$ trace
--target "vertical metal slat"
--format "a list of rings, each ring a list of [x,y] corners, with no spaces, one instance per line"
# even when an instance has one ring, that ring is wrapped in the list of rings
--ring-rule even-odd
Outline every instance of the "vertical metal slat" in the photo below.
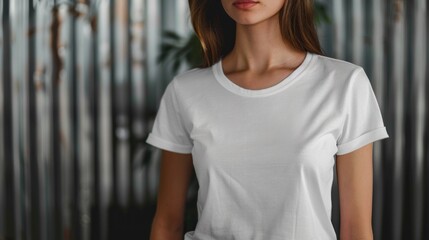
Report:
[[[23,216],[24,211],[22,201],[23,198],[22,193],[22,169],[21,146],[20,141],[22,137],[20,130],[21,123],[20,114],[21,107],[20,102],[20,92],[21,88],[20,75],[20,71],[18,68],[22,51],[20,48],[21,38],[14,37],[11,42],[12,54],[10,60],[12,62],[11,69],[11,80],[12,84],[11,89],[12,97],[11,95],[12,103],[12,120],[15,124],[12,125],[12,133],[13,137],[12,146],[13,174],[13,182],[14,198],[15,202],[14,206],[15,222],[15,239],[22,240],[24,229],[23,223],[24,219]],[[20,18],[20,6],[22,2],[16,1],[12,1],[9,6],[11,23],[11,36],[19,36],[22,27]]]
[[[12,98],[11,63],[10,59],[12,54],[11,48],[3,48],[2,63],[3,74],[2,80],[3,93],[2,97],[4,115],[1,116],[3,121],[3,130],[2,135],[3,139],[4,174],[3,179],[5,184],[4,189],[5,196],[7,196],[4,200],[4,208],[5,212],[4,217],[5,222],[4,233],[5,238],[14,238],[15,234],[15,206],[14,185],[12,151],[11,152],[13,139],[12,130]],[[10,0],[4,0],[2,6],[2,30],[4,46],[11,46],[11,40],[10,11]]]
[[[427,93],[426,91],[426,82],[427,76],[425,76],[426,72],[426,58],[425,54],[427,46],[427,41],[425,41],[426,32],[425,23],[427,15],[426,9],[427,1],[423,0],[414,0],[412,11],[414,19],[414,33],[412,37],[412,46],[413,66],[410,70],[412,73],[412,81],[411,83],[413,95],[413,115],[414,125],[413,131],[414,142],[412,151],[413,155],[413,169],[411,170],[413,195],[412,212],[412,235],[414,240],[421,240],[423,231],[423,214],[424,204],[423,200],[424,186],[423,178],[424,174],[424,133],[428,131],[425,127],[426,116],[425,107],[425,97]]]
[[[40,223],[39,219],[40,213],[40,194],[39,185],[37,145],[37,124],[36,109],[37,107],[35,94],[36,92],[35,76],[36,68],[35,47],[36,39],[35,41],[36,29],[36,23],[34,3],[35,0],[28,1],[29,7],[29,17],[27,22],[29,27],[28,32],[28,58],[29,70],[27,73],[28,81],[28,97],[29,115],[28,119],[29,123],[29,142],[30,146],[28,154],[30,162],[28,180],[29,180],[28,185],[31,189],[30,204],[30,229],[28,233],[33,240],[41,240]]]
[[[404,149],[404,107],[403,103],[404,99],[404,87],[405,71],[404,67],[405,49],[404,45],[405,37],[404,1],[400,0],[396,0],[390,4],[392,4],[391,14],[394,16],[389,20],[392,25],[392,36],[384,36],[392,38],[392,54],[391,58],[392,68],[387,70],[391,72],[390,76],[391,81],[390,98],[391,110],[394,117],[394,122],[392,138],[393,148],[393,158],[390,159],[393,165],[392,173],[392,184],[395,188],[391,188],[392,192],[392,207],[388,212],[394,215],[390,216],[392,223],[390,227],[391,231],[388,238],[394,240],[399,240],[402,238],[403,224],[403,184],[404,176],[403,172],[404,166],[403,159]]]
[[[4,52],[3,50],[5,45],[3,37],[3,28],[4,30],[3,21],[3,0],[0,3],[0,27],[1,25],[0,34],[0,134],[0,193],[0,212],[5,213],[0,215],[0,236],[5,236],[6,216],[6,200],[5,198],[6,194],[5,189],[6,179],[5,174],[6,167],[5,163],[4,134],[4,115],[5,117],[4,108],[4,99],[5,93],[3,84],[4,80],[4,71],[3,67],[4,61],[3,63]]]
[[[101,211],[100,216],[101,240],[106,240],[108,232],[108,207],[111,202],[112,192],[112,157],[111,152],[113,148],[112,141],[112,122],[111,103],[110,99],[111,79],[110,70],[112,67],[111,58],[110,37],[110,26],[109,21],[110,17],[110,1],[104,1],[100,3],[99,13],[97,20],[97,37],[99,49],[98,52],[98,58],[99,79],[100,87],[98,107],[99,111],[99,132],[100,146],[99,150],[100,164]]]
[[[372,23],[371,43],[371,60],[372,58],[371,75],[372,83],[377,100],[382,112],[383,117],[387,123],[384,105],[384,63],[385,65],[384,57],[383,38],[384,16],[384,5],[383,1],[370,1],[371,6],[367,5],[367,10],[371,9],[372,10],[368,13],[372,15]],[[383,176],[384,174],[382,162],[382,154],[380,144],[374,144],[374,185],[373,192],[374,196],[373,209],[373,229],[374,239],[382,239],[383,201],[384,203],[383,185],[384,187]],[[390,135],[390,129],[388,129],[389,133]]]
[[[361,0],[353,0],[351,5],[352,7],[352,15],[351,19],[352,31],[352,61],[357,64],[362,66],[364,62],[363,63],[364,57],[364,32],[363,34],[364,21],[365,17],[364,14],[367,11],[363,11],[363,1]]]

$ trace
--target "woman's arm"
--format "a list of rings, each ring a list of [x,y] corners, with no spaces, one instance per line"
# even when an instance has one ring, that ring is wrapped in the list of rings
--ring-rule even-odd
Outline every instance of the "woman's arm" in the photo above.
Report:
[[[356,150],[346,154],[341,155],[337,155],[336,163],[339,193],[340,207],[340,240],[373,240],[372,223],[371,225],[372,213],[372,202],[373,180],[373,161],[372,157],[373,143],[370,143]]]
[[[152,224],[150,240],[182,240],[183,236],[184,216],[187,192],[192,174],[193,170],[192,155],[172,152],[164,150],[162,150],[161,159],[160,180],[157,201],[157,206],[155,216]]]

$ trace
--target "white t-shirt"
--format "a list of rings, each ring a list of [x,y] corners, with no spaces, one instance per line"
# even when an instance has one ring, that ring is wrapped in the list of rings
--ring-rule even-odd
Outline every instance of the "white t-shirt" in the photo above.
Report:
[[[240,87],[226,77],[221,66],[221,60],[209,68],[196,68],[176,76],[168,85],[162,97],[153,128],[146,141],[156,147],[179,153],[192,153],[193,163],[199,184],[197,207],[198,217],[196,229],[185,234],[184,240],[334,240],[336,236],[331,220],[331,193],[336,155],[348,153],[374,141],[389,137],[385,128],[379,106],[370,82],[362,67],[346,61],[307,52],[305,59],[301,65],[279,83],[266,89],[253,90]]]

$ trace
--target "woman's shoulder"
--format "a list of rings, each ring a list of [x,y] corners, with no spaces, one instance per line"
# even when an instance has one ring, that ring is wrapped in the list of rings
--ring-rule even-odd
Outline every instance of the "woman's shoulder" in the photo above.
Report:
[[[173,82],[174,80],[176,86],[181,86],[187,88],[191,87],[192,86],[196,87],[198,84],[198,86],[208,81],[213,78],[213,73],[211,67],[201,68],[195,67],[197,68],[192,68],[178,74],[173,78]]]
[[[210,66],[206,68],[192,68],[184,71],[174,76],[171,82],[173,86],[175,92],[178,97],[183,96],[187,96],[186,98],[203,92],[208,89],[212,89],[213,79],[213,73]]]
[[[356,77],[361,75],[366,72],[363,67],[358,64],[344,60],[328,56],[315,54],[317,61],[315,73],[317,76],[324,77],[331,79],[334,79],[335,84],[338,88],[344,85],[349,85]]]
[[[341,59],[329,56],[323,55],[315,54],[316,58],[318,58],[318,63],[322,65],[325,69],[329,70],[333,70],[348,73],[358,71],[362,68],[361,66],[355,63]]]

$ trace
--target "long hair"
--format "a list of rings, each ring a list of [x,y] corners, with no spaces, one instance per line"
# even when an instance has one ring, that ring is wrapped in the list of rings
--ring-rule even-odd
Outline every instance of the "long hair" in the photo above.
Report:
[[[189,0],[191,20],[193,26],[196,34],[200,41],[203,52],[203,60],[202,67],[209,67],[228,54],[233,49],[235,42],[235,38],[236,24],[234,20],[229,17],[223,8],[220,0]],[[298,1],[292,0],[286,0],[282,10],[280,10],[279,19],[282,37],[290,43],[296,49],[323,55],[314,23],[313,0],[302,0]]]

